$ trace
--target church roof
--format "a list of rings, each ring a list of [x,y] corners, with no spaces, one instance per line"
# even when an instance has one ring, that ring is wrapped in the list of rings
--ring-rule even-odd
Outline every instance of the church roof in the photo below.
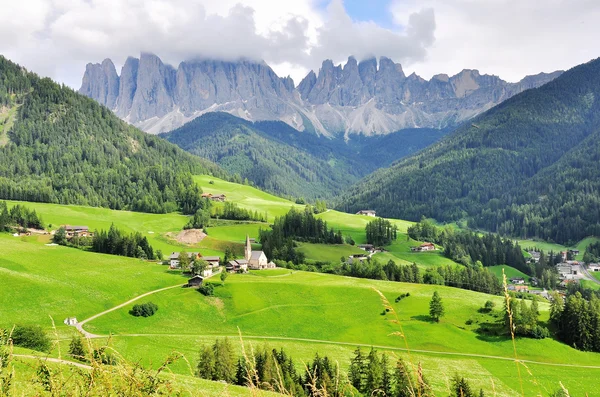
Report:
[[[259,259],[265,253],[262,251],[252,251],[251,255],[251,259]]]

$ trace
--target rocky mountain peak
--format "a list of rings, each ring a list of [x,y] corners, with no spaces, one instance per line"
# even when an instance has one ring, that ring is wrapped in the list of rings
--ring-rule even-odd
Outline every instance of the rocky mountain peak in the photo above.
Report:
[[[539,86],[558,76],[560,72],[527,77],[518,83],[507,83],[496,76],[482,75],[477,70],[465,69],[454,76],[439,74],[426,81],[415,73],[406,77],[401,65],[386,57],[360,59],[350,56],[345,64],[337,65],[331,60],[324,60],[319,71],[310,71],[296,88],[291,77],[280,78],[264,61],[255,62],[251,60],[225,61],[200,58],[180,63],[176,69],[164,63],[155,54],[143,53],[139,59],[130,57],[124,64],[119,78],[112,62],[108,59],[99,64],[87,64],[80,92],[111,108],[123,119],[149,132],[155,133],[169,131],[206,112],[223,111],[248,120],[281,120],[300,130],[310,129],[322,134],[384,134],[405,128],[424,127],[438,128],[456,124],[480,113],[523,90]]]

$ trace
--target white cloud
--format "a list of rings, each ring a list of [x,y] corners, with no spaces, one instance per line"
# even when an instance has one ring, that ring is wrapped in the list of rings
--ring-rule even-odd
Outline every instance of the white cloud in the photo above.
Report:
[[[517,81],[526,75],[565,69],[600,56],[600,44],[597,39],[600,29],[600,2],[595,0],[395,0],[391,7],[394,18],[398,20],[423,7],[432,7],[436,14],[436,41],[429,49],[425,60],[408,67],[427,78],[438,73],[454,74],[465,68],[479,69],[483,73],[495,74],[509,81]]]
[[[0,53],[43,75],[47,75],[78,88],[86,62],[98,62],[109,56],[118,66],[130,55],[136,56],[143,51],[156,53],[167,62],[176,65],[183,60],[200,56],[232,60],[242,57],[267,60],[281,76],[291,74],[297,84],[309,69],[317,69],[326,57],[340,63],[350,55],[360,58],[385,55],[401,63],[407,71],[415,71],[427,78],[436,73],[454,74],[465,68],[474,68],[512,80],[517,80],[528,74],[567,68],[600,55],[599,29],[600,3],[596,0],[402,0],[389,0],[395,27],[387,30],[373,22],[356,21],[347,14],[341,0],[20,0],[4,2],[0,16]],[[320,5],[327,2],[328,6],[323,10]]]
[[[231,60],[240,58],[263,59],[272,65],[279,74],[291,74],[297,83],[310,68],[318,68],[325,58],[342,60],[352,53],[359,58],[369,55],[388,55],[403,63],[424,59],[427,47],[433,42],[434,15],[430,10],[416,13],[408,23],[409,29],[401,34],[382,28],[371,22],[353,22],[346,13],[341,0],[333,0],[324,14],[318,6],[319,0],[272,1],[258,0],[218,0],[22,0],[9,4],[9,11],[0,15],[0,52],[43,75],[47,75],[77,88],[86,62],[98,62],[107,57],[121,65],[129,55],[137,56],[141,52],[152,52],[174,65],[185,59],[204,57]]]

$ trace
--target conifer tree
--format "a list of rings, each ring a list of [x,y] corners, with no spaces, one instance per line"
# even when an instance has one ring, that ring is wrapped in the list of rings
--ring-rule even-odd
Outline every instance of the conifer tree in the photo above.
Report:
[[[440,318],[444,316],[445,310],[443,305],[442,300],[437,291],[434,291],[432,298],[430,302],[430,307],[429,312],[430,316],[435,322],[439,322]]]

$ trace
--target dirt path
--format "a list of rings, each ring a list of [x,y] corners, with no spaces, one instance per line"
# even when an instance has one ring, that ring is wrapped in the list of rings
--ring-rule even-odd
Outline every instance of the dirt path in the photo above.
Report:
[[[181,288],[184,284],[179,284],[172,286],[163,288],[148,292],[133,298],[121,304],[110,309],[104,311],[82,321],[78,322],[75,326],[86,338],[99,338],[104,336],[100,335],[93,334],[83,329],[83,325],[90,321],[91,321],[106,314],[119,309],[132,303],[140,299],[153,294],[167,290],[175,288]]]
[[[65,360],[54,358],[48,357],[44,357],[32,355],[22,355],[16,354],[12,356],[16,358],[30,359],[34,359],[49,362],[73,366],[84,369],[91,369],[92,367],[88,365],[72,361]]]
[[[418,349],[409,349],[411,353],[454,356],[469,358],[480,358],[513,362],[517,361],[520,363],[558,367],[567,367],[587,369],[600,369],[600,366],[571,364],[545,362],[523,359],[517,360],[513,357],[497,356],[471,353],[449,352]],[[243,336],[243,339],[276,340],[314,343],[344,346],[373,348],[386,350],[401,351],[409,351],[405,348],[380,345],[367,344],[347,342],[340,342],[314,339],[268,336]],[[212,337],[215,335],[172,334],[119,334],[112,337],[153,337],[157,336],[172,337],[179,337],[183,336],[196,337],[203,337],[208,336]],[[219,335],[234,338],[239,338],[239,335]]]

